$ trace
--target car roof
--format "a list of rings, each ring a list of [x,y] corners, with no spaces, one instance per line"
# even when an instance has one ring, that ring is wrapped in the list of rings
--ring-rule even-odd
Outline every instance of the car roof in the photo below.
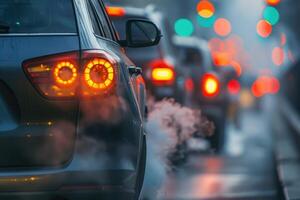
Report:
[[[195,48],[200,48],[198,49],[209,51],[208,42],[205,40],[197,37],[191,36],[192,37],[187,37],[173,36],[172,41],[173,41],[175,45],[186,47],[190,47],[190,48],[194,47]]]

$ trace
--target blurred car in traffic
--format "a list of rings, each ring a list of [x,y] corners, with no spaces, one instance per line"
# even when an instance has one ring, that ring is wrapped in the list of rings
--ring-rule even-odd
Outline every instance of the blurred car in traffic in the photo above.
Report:
[[[185,90],[189,92],[190,98],[193,101],[189,102],[189,106],[200,108],[207,117],[214,122],[216,128],[215,133],[212,137],[209,138],[210,142],[212,148],[218,151],[222,148],[225,141],[225,126],[227,118],[227,112],[229,104],[229,100],[227,90],[227,75],[221,72],[213,63],[207,41],[196,37],[186,37],[174,36],[173,41],[179,52],[179,57],[182,61],[184,68],[189,74],[189,78],[185,83]]]
[[[162,32],[162,38],[159,45],[154,47],[139,49],[141,50],[130,49],[126,49],[126,51],[129,56],[138,66],[142,68],[149,95],[153,96],[157,101],[167,97],[174,98],[177,102],[182,103],[186,102],[187,94],[184,87],[184,83],[186,76],[186,71],[182,68],[181,63],[176,53],[175,47],[171,40],[172,36],[168,21],[163,14],[150,6],[144,9],[128,7],[108,6],[107,10],[118,32],[121,39],[124,40],[126,30],[122,25],[127,20],[136,18],[150,20],[154,22],[159,27]]]
[[[45,0],[33,1],[29,0],[17,1],[4,0],[0,2],[0,42],[1,46],[0,63],[0,177],[0,199],[14,198],[43,199],[99,199],[99,195],[106,194],[112,199],[139,199],[144,176],[146,157],[146,138],[143,125],[146,108],[145,84],[141,75],[141,69],[135,66],[127,57],[121,47],[141,47],[156,45],[160,39],[160,31],[152,22],[143,20],[127,20],[127,40],[120,42],[107,15],[102,1],[94,0]],[[110,197],[110,195],[121,195],[118,197]]]

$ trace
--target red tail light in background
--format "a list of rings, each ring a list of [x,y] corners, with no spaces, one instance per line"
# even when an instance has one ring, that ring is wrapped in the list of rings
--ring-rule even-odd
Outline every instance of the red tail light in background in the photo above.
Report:
[[[149,64],[151,68],[151,80],[154,85],[161,86],[169,86],[174,84],[175,80],[175,74],[174,67],[167,63],[166,61],[162,60],[154,60]]]
[[[276,78],[274,77],[272,78],[271,79],[272,84],[270,92],[272,94],[277,94],[280,90],[280,86],[281,88],[279,80]]]
[[[280,90],[280,83],[278,79],[272,76],[260,76],[253,84],[251,90],[252,88],[252,92],[255,97],[261,97],[268,94],[277,94]]]
[[[108,93],[115,85],[116,64],[112,58],[107,54],[103,52],[87,51],[83,53],[82,63],[80,61],[79,52],[68,53],[32,59],[24,62],[23,66],[26,73],[36,89],[44,96],[48,98],[72,98],[76,96],[94,96]],[[82,67],[78,64],[83,63]]]
[[[112,7],[108,6],[107,5],[106,10],[109,16],[114,17],[121,17],[125,16],[126,12],[124,8],[120,7]]]
[[[220,91],[220,84],[219,80],[214,74],[208,73],[202,77],[201,86],[203,95],[207,97],[214,97],[218,95]]]
[[[227,89],[230,94],[232,95],[236,95],[240,92],[241,86],[238,80],[232,79],[234,80],[230,80],[227,85]]]

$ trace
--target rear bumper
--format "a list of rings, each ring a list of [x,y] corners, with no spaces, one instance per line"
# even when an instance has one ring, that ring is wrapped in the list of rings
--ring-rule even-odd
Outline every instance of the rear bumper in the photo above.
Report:
[[[48,171],[31,173],[27,173],[22,175],[18,174],[12,175],[1,176],[0,181],[0,199],[13,199],[17,198],[28,199],[51,199],[57,196],[63,197],[69,199],[93,199],[100,195],[111,197],[117,195],[125,195],[129,196],[134,194],[134,185],[136,177],[136,174],[134,170],[127,170],[123,169],[113,170],[100,170],[96,171],[88,170],[74,170],[66,169],[59,171]]]
[[[156,99],[158,100],[168,97],[174,98],[175,96],[175,88],[171,86],[151,86],[151,88],[149,88],[150,92],[155,98]]]
[[[99,199],[103,200],[108,199],[106,200],[117,199],[122,199],[126,200],[129,199],[133,199],[134,195],[134,193],[133,192],[121,191],[118,190],[118,192],[111,190],[112,191],[108,191],[90,190],[80,191],[76,190],[76,191],[54,192],[34,192],[12,193],[1,193],[0,196],[1,199],[10,200],[22,199],[23,200],[56,200],[61,198],[64,199],[64,198],[70,200],[99,200]]]
[[[107,153],[99,152],[94,153],[90,152],[86,153],[79,152],[75,153],[71,162],[66,165],[59,168],[48,168],[28,169],[24,170],[20,169],[0,172],[0,199],[12,199],[22,197],[22,199],[50,199],[56,196],[61,196],[68,199],[83,197],[82,199],[87,199],[86,194],[89,194],[88,199],[92,199],[92,195],[98,196],[100,194],[106,195],[111,194],[119,195],[124,193],[125,194],[132,195],[134,191],[136,179],[136,160],[127,155],[127,151],[123,149],[120,151]],[[121,153],[122,151],[126,153]]]
[[[128,110],[118,122],[110,124],[93,122],[84,124],[83,122],[78,125],[78,133],[75,139],[65,136],[69,129],[61,129],[58,127],[61,131],[58,138],[56,143],[45,151],[29,152],[28,156],[34,158],[38,152],[38,159],[42,161],[47,161],[50,159],[52,165],[34,165],[27,167],[22,167],[14,168],[13,166],[0,168],[0,199],[40,199],[50,199],[56,196],[61,196],[67,199],[81,199],[92,199],[92,195],[98,196],[102,193],[106,195],[111,194],[115,195],[124,194],[134,194],[137,176],[138,160],[140,160],[142,143],[140,141],[143,136],[143,130],[140,122]],[[64,153],[64,146],[69,141],[74,141],[74,148],[72,148],[70,159],[62,164],[59,159],[51,159],[53,157],[57,158]],[[123,198],[109,198],[112,199],[125,199]],[[9,156],[11,152],[6,152]],[[98,119],[96,115],[95,119]]]
[[[213,100],[215,99],[209,100],[200,100],[199,106],[202,111],[206,116],[214,118],[218,118],[225,119],[226,115],[229,105],[228,101],[224,98],[223,99]]]

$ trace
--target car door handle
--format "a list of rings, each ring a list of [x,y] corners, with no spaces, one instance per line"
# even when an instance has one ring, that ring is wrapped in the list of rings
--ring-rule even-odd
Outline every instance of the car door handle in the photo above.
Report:
[[[141,75],[142,73],[142,68],[133,66],[129,66],[128,69],[129,72],[131,76],[134,75]]]

